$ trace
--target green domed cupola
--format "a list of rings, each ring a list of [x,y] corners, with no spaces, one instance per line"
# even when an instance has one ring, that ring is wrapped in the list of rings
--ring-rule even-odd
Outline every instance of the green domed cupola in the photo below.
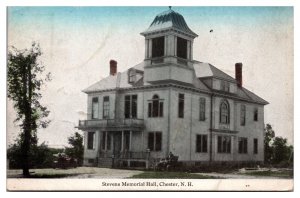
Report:
[[[150,83],[169,80],[180,81],[186,83],[190,83],[193,78],[192,69],[193,71],[193,44],[194,38],[199,36],[189,28],[183,16],[170,8],[170,9],[159,14],[155,17],[148,29],[141,33],[145,38],[145,81]],[[183,74],[183,76],[176,75],[178,74]],[[152,75],[158,76],[156,78]]]

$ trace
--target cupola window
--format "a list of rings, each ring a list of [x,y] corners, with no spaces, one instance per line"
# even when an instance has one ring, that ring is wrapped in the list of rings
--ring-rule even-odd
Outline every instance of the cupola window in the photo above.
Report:
[[[153,58],[157,57],[161,57],[164,56],[164,48],[165,38],[163,37],[156,37],[158,38],[153,38],[152,41],[152,56]]]
[[[179,37],[177,37],[177,57],[184,58],[182,59],[187,59],[187,40]]]

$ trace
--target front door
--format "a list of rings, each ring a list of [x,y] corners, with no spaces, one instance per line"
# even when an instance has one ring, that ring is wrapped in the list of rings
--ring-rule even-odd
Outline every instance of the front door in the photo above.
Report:
[[[121,145],[122,138],[122,134],[118,133],[115,133],[113,137],[113,153],[115,156],[115,158],[119,158],[120,156],[121,149],[122,143]]]

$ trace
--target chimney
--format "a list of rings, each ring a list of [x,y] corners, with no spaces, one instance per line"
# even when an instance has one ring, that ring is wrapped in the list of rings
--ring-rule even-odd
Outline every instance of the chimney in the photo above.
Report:
[[[117,74],[117,61],[113,60],[110,60],[110,75],[113,76]]]
[[[242,63],[236,63],[235,66],[235,76],[238,87],[242,87]]]

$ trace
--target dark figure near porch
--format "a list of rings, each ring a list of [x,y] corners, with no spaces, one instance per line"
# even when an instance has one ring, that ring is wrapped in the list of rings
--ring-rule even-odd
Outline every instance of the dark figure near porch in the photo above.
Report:
[[[172,169],[175,169],[176,166],[178,161],[179,156],[174,156],[174,155],[171,151],[167,157],[162,159],[156,164],[155,169],[158,170],[164,170],[168,171]]]
[[[168,161],[173,161],[171,160],[175,157],[174,156],[172,152],[169,152],[169,154],[167,158]]]

